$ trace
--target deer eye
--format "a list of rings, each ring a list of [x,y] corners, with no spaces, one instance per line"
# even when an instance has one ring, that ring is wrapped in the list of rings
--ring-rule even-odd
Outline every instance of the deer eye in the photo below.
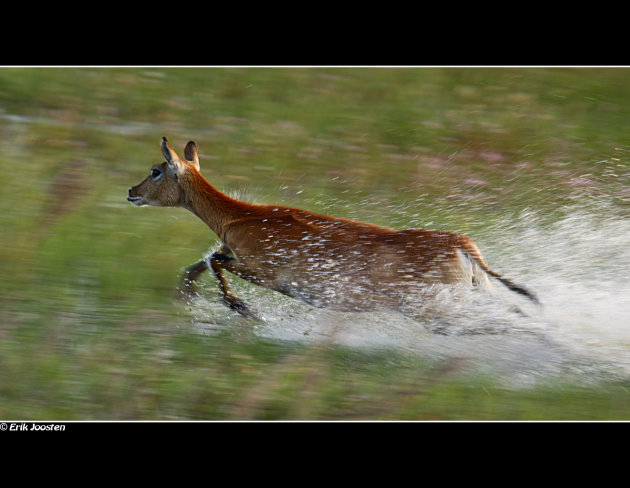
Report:
[[[151,170],[151,176],[155,179],[162,175],[162,173],[159,169],[155,168]]]

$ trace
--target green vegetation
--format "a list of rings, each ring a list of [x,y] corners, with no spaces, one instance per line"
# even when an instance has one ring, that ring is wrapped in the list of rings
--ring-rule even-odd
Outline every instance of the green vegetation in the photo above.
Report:
[[[253,201],[281,203],[395,227],[426,226],[479,235],[492,244],[491,230],[501,219],[515,219],[527,209],[553,225],[572,205],[599,202],[624,219],[629,209],[630,69],[231,68],[138,68],[0,68],[0,169],[3,176],[0,203],[0,419],[79,420],[261,419],[270,420],[630,420],[630,384],[616,377],[588,386],[568,380],[512,389],[485,377],[393,349],[369,350],[267,339],[257,336],[251,323],[227,314],[212,334],[199,326],[194,309],[176,297],[179,273],[216,244],[216,237],[192,215],[180,209],[135,208],[125,201],[127,189],[145,177],[151,165],[162,160],[158,141],[165,135],[178,152],[192,138],[200,148],[203,175],[220,189]],[[209,276],[206,296],[215,293]]]

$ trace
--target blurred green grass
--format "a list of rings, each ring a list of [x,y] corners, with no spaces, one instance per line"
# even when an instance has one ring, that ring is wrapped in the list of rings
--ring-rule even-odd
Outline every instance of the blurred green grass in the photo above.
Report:
[[[0,165],[4,180],[0,188],[0,308],[0,418],[17,419],[394,419],[625,419],[630,417],[626,382],[613,381],[591,389],[573,384],[522,390],[498,387],[489,380],[435,372],[435,365],[395,351],[367,353],[344,348],[268,342],[235,326],[209,336],[196,329],[185,305],[174,298],[180,271],[214,246],[216,237],[192,215],[178,209],[135,209],[125,201],[127,188],[143,179],[152,164],[160,161],[159,140],[166,135],[178,151],[191,138],[200,146],[202,173],[219,188],[249,200],[283,203],[395,227],[424,226],[485,235],[493,220],[531,209],[554,221],[570,203],[580,199],[606,200],[614,211],[626,217],[630,200],[627,139],[630,127],[630,71],[626,69],[442,68],[137,68],[0,68]]]

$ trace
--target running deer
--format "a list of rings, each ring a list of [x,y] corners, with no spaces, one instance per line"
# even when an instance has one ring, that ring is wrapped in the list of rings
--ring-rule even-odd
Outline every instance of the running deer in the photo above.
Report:
[[[183,207],[198,216],[218,237],[222,244],[221,249],[186,269],[184,276],[185,287],[190,291],[201,273],[210,268],[216,276],[226,305],[244,315],[252,314],[246,304],[232,293],[225,272],[229,272],[259,286],[273,290],[316,306],[345,311],[364,311],[378,308],[402,311],[417,291],[435,284],[462,283],[469,286],[490,286],[488,275],[497,279],[510,289],[538,303],[534,294],[499,275],[488,267],[475,243],[468,237],[453,233],[417,229],[397,230],[362,222],[319,214],[287,206],[252,204],[236,200],[215,189],[200,173],[198,149],[192,140],[184,148],[184,159],[179,158],[166,139],[162,137],[161,148],[165,161],[152,167],[148,177],[138,185],[129,189],[128,200],[135,205]]]

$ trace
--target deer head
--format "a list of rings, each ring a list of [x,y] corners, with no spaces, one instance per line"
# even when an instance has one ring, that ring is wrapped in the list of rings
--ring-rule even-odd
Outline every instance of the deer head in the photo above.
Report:
[[[193,170],[199,171],[199,164],[197,147],[193,141],[188,141],[184,151],[185,160],[180,159],[168,143],[167,139],[163,136],[161,146],[165,161],[152,167],[149,176],[139,184],[129,189],[127,200],[138,206],[148,205],[153,206],[181,206],[184,198],[184,188],[182,184]]]

